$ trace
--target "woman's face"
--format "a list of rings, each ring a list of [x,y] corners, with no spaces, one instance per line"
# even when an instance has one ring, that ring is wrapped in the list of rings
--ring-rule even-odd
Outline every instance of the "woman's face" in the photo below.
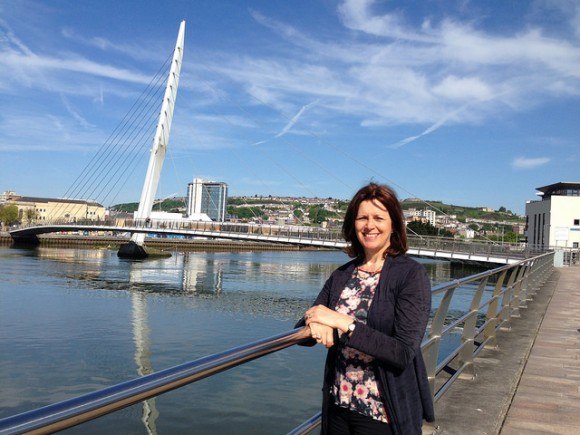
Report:
[[[390,246],[390,238],[392,231],[392,222],[389,213],[382,203],[375,200],[364,200],[359,206],[355,222],[355,227],[357,238],[364,249],[367,260],[377,254],[381,254]]]

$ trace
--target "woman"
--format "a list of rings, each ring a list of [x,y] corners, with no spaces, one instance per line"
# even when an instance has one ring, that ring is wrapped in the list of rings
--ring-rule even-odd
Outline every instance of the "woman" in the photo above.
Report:
[[[420,347],[430,313],[431,299],[430,285],[424,267],[405,255],[407,244],[404,220],[401,207],[395,193],[387,186],[370,183],[355,194],[346,212],[343,228],[343,236],[350,245],[349,254],[353,260],[334,271],[311,307],[297,326],[309,325],[312,338],[306,344],[314,345],[314,341],[328,347],[323,386],[322,434],[360,434],[420,434],[423,420],[434,421],[433,404]]]

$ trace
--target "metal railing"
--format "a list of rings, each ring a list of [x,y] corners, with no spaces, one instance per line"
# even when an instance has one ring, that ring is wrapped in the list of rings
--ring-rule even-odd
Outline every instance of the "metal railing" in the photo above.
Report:
[[[551,252],[510,265],[504,266],[458,280],[436,286],[432,289],[432,296],[441,298],[428,329],[427,337],[421,346],[427,370],[432,393],[435,400],[440,398],[456,379],[463,377],[471,378],[475,376],[474,358],[486,347],[493,347],[498,329],[507,327],[512,318],[519,315],[519,309],[525,307],[527,303],[548,278],[553,268],[553,258],[554,254]],[[451,301],[458,289],[468,289],[471,294],[470,306],[468,311],[457,316],[450,312]],[[456,335],[458,344],[451,353],[440,358],[441,344],[445,336]],[[485,291],[491,293],[489,299],[482,303],[482,299]]]
[[[0,420],[0,434],[41,433],[49,433],[68,428],[104,415],[221,372],[244,363],[293,345],[310,336],[307,328],[300,328],[225,351],[176,366],[94,392]]]
[[[460,253],[472,256],[477,255],[503,257],[507,257],[517,259],[523,259],[538,255],[547,251],[547,249],[542,247],[531,246],[525,243],[505,243],[496,241],[455,239],[451,238],[424,236],[408,236],[409,245],[415,249],[438,251],[453,253]]]
[[[498,330],[507,326],[549,277],[553,268],[554,252],[545,254],[464,278],[435,286],[432,291],[433,298],[441,299],[434,313],[421,347],[434,400],[438,400],[458,378],[473,378],[475,371],[474,357],[487,346],[494,346]],[[246,362],[293,345],[310,335],[307,327],[284,333],[177,366],[85,395],[0,420],[0,434],[53,432],[79,424],[226,370]],[[467,312],[455,314],[450,311],[451,301],[460,288],[471,292],[470,306]],[[308,433],[320,424],[320,412],[292,430],[291,434]],[[446,355],[440,355],[443,339],[448,336],[455,338],[458,344]],[[492,295],[482,304],[483,296],[486,291]]]

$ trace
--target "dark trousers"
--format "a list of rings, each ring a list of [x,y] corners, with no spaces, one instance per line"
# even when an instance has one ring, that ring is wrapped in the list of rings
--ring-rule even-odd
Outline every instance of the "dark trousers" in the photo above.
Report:
[[[334,404],[330,404],[328,411],[328,435],[392,435],[391,426],[388,424],[338,406]]]

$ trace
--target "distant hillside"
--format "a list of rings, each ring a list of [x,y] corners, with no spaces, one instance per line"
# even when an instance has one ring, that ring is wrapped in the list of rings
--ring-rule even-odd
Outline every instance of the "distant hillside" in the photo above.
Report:
[[[466,218],[473,219],[499,221],[520,222],[524,222],[524,218],[513,213],[503,207],[496,211],[484,211],[482,207],[472,207],[447,204],[440,201],[423,201],[416,198],[401,200],[402,208],[406,210],[413,208],[420,210],[427,208],[434,210],[437,214],[456,215],[458,220],[465,222]],[[154,204],[154,211],[181,212],[185,211],[186,206],[184,198],[171,198]],[[241,207],[253,204],[275,204],[280,202],[268,198],[252,199],[228,198],[228,205]],[[138,202],[118,204],[112,207],[112,209],[131,213],[136,211],[138,207]],[[344,212],[348,203],[341,200],[338,204],[338,208]],[[297,198],[296,202],[292,204],[293,208],[301,206]]]
[[[153,211],[177,212],[185,211],[185,199],[175,198],[167,199],[161,202],[154,203]],[[111,207],[112,210],[125,212],[132,213],[137,211],[139,203],[137,202],[130,203],[124,203],[115,205]]]
[[[525,219],[502,207],[496,211],[484,211],[482,207],[475,207],[461,206],[443,203],[440,201],[422,201],[414,198],[401,201],[403,209],[406,210],[413,208],[420,210],[427,208],[434,210],[437,214],[456,215],[458,220],[463,221],[467,218],[474,219],[502,221],[524,222]]]

